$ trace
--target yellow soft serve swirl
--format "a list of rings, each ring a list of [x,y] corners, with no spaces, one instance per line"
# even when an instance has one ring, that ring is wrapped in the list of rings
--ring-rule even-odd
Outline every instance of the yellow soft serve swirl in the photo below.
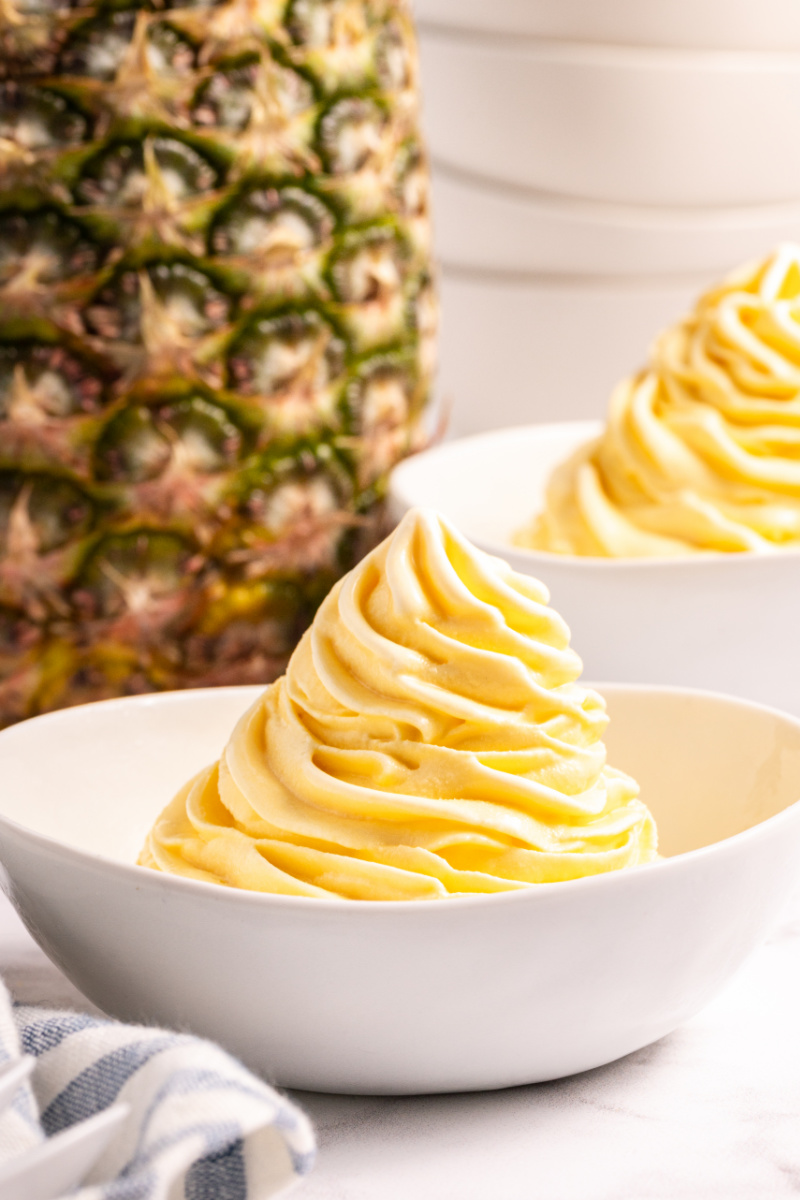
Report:
[[[291,659],[286,675],[268,687],[237,725],[220,759],[187,784],[157,820],[140,860],[143,865],[236,887],[294,895],[372,900],[412,900],[508,890],[636,865],[656,857],[656,829],[632,779],[607,765],[602,737],[608,719],[600,695],[575,683],[581,669],[564,622],[548,605],[548,592],[538,581],[514,573],[506,563],[476,550],[437,513],[414,509],[393,534],[333,588]]]
[[[583,448],[554,473],[548,488],[544,513],[515,537],[518,544],[563,553],[603,556],[670,556],[705,551],[767,551],[796,546],[800,540],[800,246],[786,245],[765,260],[740,271],[701,298],[692,314],[660,336],[652,350],[649,368],[620,384],[613,395],[606,429],[599,440]]]

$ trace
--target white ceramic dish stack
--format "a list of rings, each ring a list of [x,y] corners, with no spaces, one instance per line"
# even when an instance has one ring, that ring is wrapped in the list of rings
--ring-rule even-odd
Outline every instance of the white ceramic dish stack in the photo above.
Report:
[[[758,5],[738,0],[606,0],[601,4],[594,0],[490,0],[413,0],[417,18],[424,26],[482,33],[520,35],[536,38],[696,49],[713,49],[775,51],[800,50],[800,10],[795,0],[759,0]]]
[[[441,388],[455,403],[453,433],[460,434],[518,421],[601,416],[610,385],[638,365],[658,327],[677,318],[705,286],[732,268],[785,240],[800,239],[800,167],[791,149],[800,134],[800,10],[789,0],[768,0],[768,14],[742,0],[617,0],[600,6],[588,0],[417,0],[426,124],[434,171],[434,207],[437,247],[443,270],[444,327]],[[513,287],[530,332],[509,346],[507,311],[495,292]],[[572,315],[545,321],[545,334],[535,323],[537,310],[561,309],[565,288],[577,297]],[[593,363],[605,396],[585,387],[586,370],[575,355]],[[645,308],[655,320],[641,335]],[[480,321],[483,336],[476,341],[472,329]]]
[[[527,194],[524,189],[507,188],[438,164],[433,185],[435,213],[442,216],[436,225],[437,250],[443,262],[478,271],[560,276],[580,281],[582,277],[625,278],[634,283],[637,277],[703,276],[707,281],[744,259],[761,254],[765,248],[800,235],[800,201],[772,205],[690,209],[616,205]]]
[[[698,278],[581,278],[474,272],[444,266],[440,282],[442,309],[440,392],[453,405],[449,434],[455,436],[548,418],[573,419],[604,415],[614,383],[643,363],[654,333],[687,308],[706,281]]]
[[[800,198],[800,163],[790,149],[800,127],[800,54],[753,54],[525,41],[517,38],[481,39],[423,30],[422,59],[427,134],[433,160],[492,180],[556,196],[643,206],[740,206],[792,201]]]

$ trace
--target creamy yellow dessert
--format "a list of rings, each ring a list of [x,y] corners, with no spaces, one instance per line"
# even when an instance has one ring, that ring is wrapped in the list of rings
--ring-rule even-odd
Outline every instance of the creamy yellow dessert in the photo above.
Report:
[[[545,511],[514,537],[517,545],[561,553],[602,556],[674,556],[706,551],[773,551],[800,544],[800,245],[785,245],[765,260],[743,269],[703,296],[692,313],[659,336],[651,352],[649,368],[620,384],[613,394],[605,432],[556,470],[548,484]]]
[[[607,765],[602,736],[608,721],[602,697],[576,682],[582,668],[563,620],[550,608],[546,587],[475,548],[434,511],[413,510],[395,532],[334,587],[293,655],[285,675],[268,687],[238,723],[220,759],[187,783],[154,824],[139,862],[157,869],[246,889],[295,895],[373,900],[413,900],[509,890],[647,863],[656,857],[656,829],[632,779]]]

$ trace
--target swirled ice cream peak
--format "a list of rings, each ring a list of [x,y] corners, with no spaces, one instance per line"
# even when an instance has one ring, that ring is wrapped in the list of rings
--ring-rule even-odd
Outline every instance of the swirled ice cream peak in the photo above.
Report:
[[[660,335],[651,351],[649,367],[621,383],[613,393],[605,432],[555,471],[548,487],[545,510],[514,539],[521,545],[563,553],[604,556],[674,556],[706,551],[773,551],[800,542],[800,245],[786,244],[764,260],[745,267],[700,298],[693,312]]]
[[[140,861],[145,865],[238,887],[297,895],[399,900],[507,890],[645,863],[655,856],[655,827],[632,779],[606,765],[602,735],[608,720],[601,696],[576,682],[582,666],[543,585],[471,546],[445,519],[433,512],[413,509],[390,536],[330,591],[294,654],[285,675],[270,685],[238,723],[219,761],[187,784],[155,823]]]

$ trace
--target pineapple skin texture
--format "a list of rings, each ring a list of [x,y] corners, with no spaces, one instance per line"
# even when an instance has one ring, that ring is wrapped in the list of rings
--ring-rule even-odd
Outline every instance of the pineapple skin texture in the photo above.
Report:
[[[387,472],[417,442],[434,369],[437,310],[430,261],[427,160],[419,135],[416,45],[406,0],[230,0],[221,4],[111,3],[61,7],[61,0],[0,0],[0,727],[49,709],[125,694],[196,686],[269,681],[277,676],[331,584],[375,541]]]

